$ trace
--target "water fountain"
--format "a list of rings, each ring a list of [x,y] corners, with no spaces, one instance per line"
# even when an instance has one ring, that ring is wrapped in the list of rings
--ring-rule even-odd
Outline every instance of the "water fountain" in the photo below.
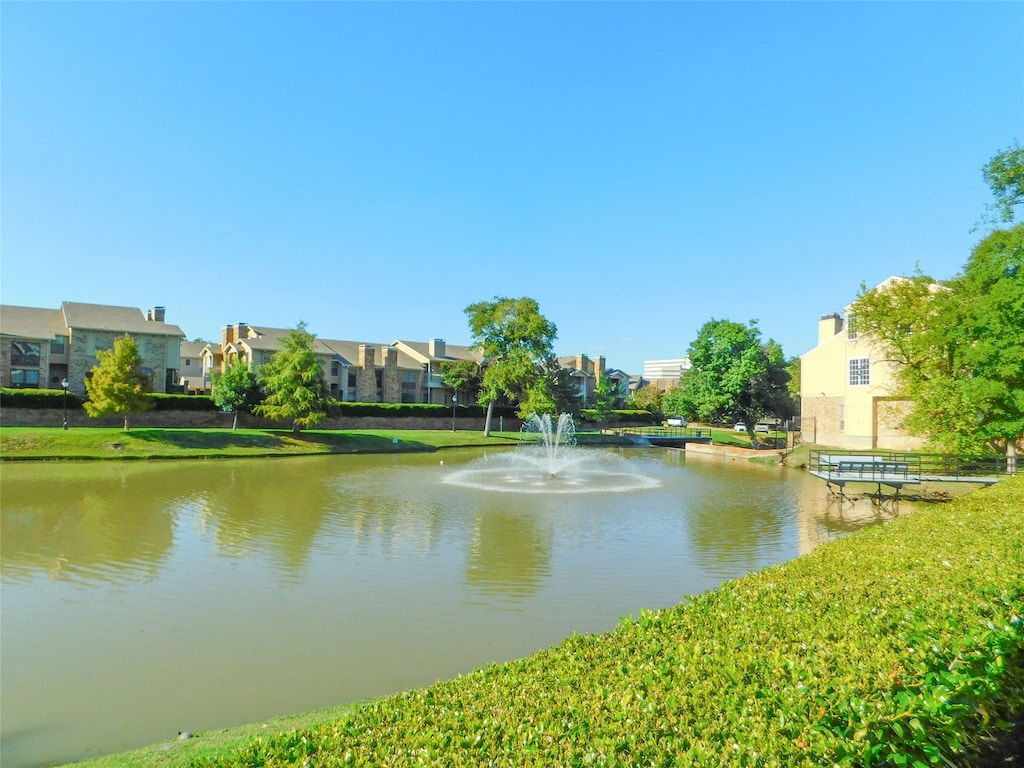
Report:
[[[525,442],[513,450],[485,456],[446,476],[443,483],[499,492],[559,494],[602,493],[636,491],[660,486],[659,480],[640,472],[621,456],[608,450],[583,448],[576,445],[575,425],[571,415],[563,412],[554,422],[549,415],[532,415],[524,423],[521,431],[537,435],[536,440]]]

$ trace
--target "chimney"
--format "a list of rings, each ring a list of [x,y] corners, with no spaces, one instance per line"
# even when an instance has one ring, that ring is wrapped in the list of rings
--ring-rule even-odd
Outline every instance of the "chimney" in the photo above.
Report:
[[[165,322],[165,308],[157,306],[147,311],[146,316],[146,321],[159,322]]]
[[[587,359],[585,354],[577,354],[575,362],[575,368],[581,372],[586,372],[585,364]]]
[[[446,357],[446,343],[444,339],[438,339],[434,338],[429,340],[428,345],[428,352],[431,357]]]
[[[601,380],[604,374],[606,365],[604,356],[598,356],[596,360],[595,370],[595,374],[597,381]]]
[[[365,369],[375,369],[375,347],[364,344],[359,345],[358,361],[359,367]]]
[[[832,338],[843,330],[843,322],[839,314],[835,313],[830,313],[822,316],[819,322],[818,337],[818,343],[819,345]]]

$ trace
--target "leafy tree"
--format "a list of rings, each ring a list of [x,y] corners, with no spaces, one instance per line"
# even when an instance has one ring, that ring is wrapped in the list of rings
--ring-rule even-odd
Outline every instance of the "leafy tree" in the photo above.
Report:
[[[799,409],[800,401],[801,379],[801,358],[792,356],[786,364],[786,370],[790,377],[787,383],[787,387],[790,397],[793,401],[796,408]]]
[[[292,419],[292,432],[298,435],[302,427],[312,427],[326,416],[328,396],[321,368],[314,347],[316,337],[306,330],[306,324],[301,322],[282,339],[282,346],[260,370],[260,382],[266,394],[265,400],[254,408],[256,414],[279,420]]]
[[[594,390],[594,399],[591,408],[594,411],[597,422],[602,422],[606,420],[618,403],[619,399],[619,395],[618,388],[606,377],[602,377],[598,382]]]
[[[233,414],[232,432],[237,429],[239,413],[250,413],[262,401],[262,392],[256,372],[252,370],[246,362],[236,358],[226,369],[223,374],[215,371],[212,376],[211,398],[222,410]]]
[[[489,437],[494,403],[502,395],[519,400],[521,415],[529,414],[531,407],[553,408],[555,398],[545,373],[553,359],[552,346],[557,334],[557,327],[541,315],[538,303],[533,299],[525,297],[515,299],[495,297],[493,301],[476,302],[465,309],[474,342],[481,348],[485,360],[479,401],[488,405],[484,434]]]
[[[98,362],[91,370],[85,382],[88,399],[82,404],[89,416],[96,417],[114,413],[122,414],[124,418],[124,430],[129,432],[129,414],[150,410],[154,404],[146,395],[146,380],[141,371],[142,360],[135,342],[127,333],[115,340],[112,349],[96,352]]]
[[[1014,456],[1016,443],[1024,436],[1024,336],[1021,332],[1024,302],[1024,223],[1011,229],[994,231],[976,246],[962,273],[942,286],[922,274],[862,292],[852,308],[859,329],[891,360],[896,363],[894,394],[912,403],[904,425],[912,433],[925,436],[931,448],[958,453],[977,453],[987,450],[1003,450]]]
[[[692,366],[682,377],[678,395],[680,412],[686,415],[695,415],[703,422],[740,421],[746,425],[752,446],[758,446],[754,425],[765,415],[788,417],[794,413],[794,405],[786,387],[789,379],[781,347],[772,340],[762,343],[756,320],[744,325],[732,321],[712,319],[701,327],[696,340],[689,346],[688,355]],[[673,398],[671,391],[665,398],[666,408]]]
[[[649,385],[636,390],[630,399],[631,403],[634,408],[643,409],[655,414],[663,413],[662,404],[665,393],[659,388],[653,385]]]
[[[480,388],[480,367],[474,360],[458,360],[441,362],[441,374],[443,383],[457,395],[469,394],[471,400],[475,400]]]
[[[984,218],[993,223],[1002,224],[1014,222],[1017,206],[1024,204],[1024,150],[1016,142],[1013,146],[993,157],[982,169],[982,175],[995,197],[995,202],[987,206],[988,215]]]

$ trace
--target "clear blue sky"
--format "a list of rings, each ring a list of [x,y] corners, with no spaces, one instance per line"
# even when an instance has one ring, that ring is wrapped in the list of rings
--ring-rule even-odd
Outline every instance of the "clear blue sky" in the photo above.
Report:
[[[992,155],[1024,139],[1024,3],[643,2],[227,2],[47,3],[6,1],[0,4],[2,129],[0,302],[54,308],[63,300],[147,307],[160,304],[189,337],[219,338],[221,325],[238,322],[289,328],[301,320],[322,337],[380,342],[437,337],[468,344],[467,305],[496,296],[532,296],[558,328],[557,354],[605,355],[610,366],[639,374],[644,360],[681,356],[708,319],[754,320],[792,356],[814,347],[819,315],[843,309],[860,287],[916,268],[941,279],[957,273],[982,233],[972,231],[990,197],[979,170]]]

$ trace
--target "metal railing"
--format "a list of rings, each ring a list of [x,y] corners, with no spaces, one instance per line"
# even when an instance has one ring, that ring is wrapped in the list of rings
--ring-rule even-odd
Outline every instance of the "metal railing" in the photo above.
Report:
[[[822,449],[809,451],[808,468],[825,476],[838,476],[842,472],[840,465],[845,465],[847,478],[852,471],[864,471],[867,482],[873,479],[867,475],[872,464],[878,465],[877,473],[881,473],[883,466],[891,470],[890,474],[902,472],[923,479],[963,481],[979,478],[997,478],[1007,474],[1007,458],[999,455],[963,456],[952,454],[936,454],[890,451],[846,451],[834,449]]]

